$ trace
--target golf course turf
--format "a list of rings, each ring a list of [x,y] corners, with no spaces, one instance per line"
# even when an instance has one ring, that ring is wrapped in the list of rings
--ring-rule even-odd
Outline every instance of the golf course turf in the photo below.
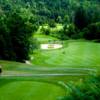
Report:
[[[46,66],[53,67],[51,66],[56,67],[61,67],[74,68],[72,67],[77,68],[94,68],[99,69],[100,63],[100,44],[98,43],[91,42],[87,41],[67,41],[64,43],[64,47],[62,49],[52,50],[41,50],[37,52],[34,53],[34,59],[35,60],[31,61],[34,65]]]
[[[65,91],[57,82],[61,84],[61,82],[63,82],[67,83],[67,81],[74,81],[74,80],[78,82],[81,78],[86,78],[83,76],[87,76],[86,77],[91,73],[95,74],[95,72],[99,72],[100,62],[100,44],[98,43],[91,42],[85,41],[75,41],[71,40],[73,41],[64,41],[63,47],[59,49],[53,50],[39,50],[35,51],[33,55],[30,55],[34,57],[34,59],[30,61],[33,65],[24,64],[15,62],[4,61],[0,61],[0,64],[3,68],[3,72],[1,76],[0,77],[0,100],[56,100],[58,99],[59,100],[60,96],[63,96],[67,93]],[[83,75],[80,74],[85,74]]]

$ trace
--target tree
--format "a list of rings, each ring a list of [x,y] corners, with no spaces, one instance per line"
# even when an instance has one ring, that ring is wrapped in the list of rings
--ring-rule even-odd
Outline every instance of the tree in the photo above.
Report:
[[[96,22],[98,23],[93,23],[89,25],[84,29],[83,30],[83,36],[85,39],[92,40],[96,40],[100,41],[100,22]]]
[[[79,6],[75,12],[74,23],[78,29],[79,27],[80,31],[82,29],[88,25],[88,21],[85,9],[81,6],[80,7]]]
[[[11,38],[13,45],[13,49],[16,55],[16,60],[18,61],[22,61],[28,59],[29,59],[29,53],[31,49],[30,50],[30,45],[32,45],[30,41],[30,39],[33,35],[34,28],[33,24],[29,22],[29,21],[31,17],[28,15],[27,17],[27,14],[22,14],[26,12],[22,12],[22,10],[16,10],[12,12],[11,13],[9,17],[9,26],[11,37]]]
[[[50,25],[48,26],[52,28],[56,27],[56,24],[54,20],[51,20],[48,25]]]
[[[46,27],[42,27],[41,30],[42,33],[46,35],[50,35],[51,31],[50,32],[50,27],[44,28]]]
[[[62,35],[63,39],[67,39],[71,38],[75,39],[79,38],[78,30],[77,29],[74,24],[65,24],[61,33],[62,33]]]
[[[0,19],[0,44],[3,44],[1,45],[0,46],[0,59],[10,60],[23,61],[27,59],[29,59],[29,53],[30,53],[32,49],[33,51],[33,46],[35,42],[33,41],[31,41],[33,36],[33,32],[37,29],[36,25],[35,25],[29,21],[32,21],[30,20],[33,16],[33,14],[27,9],[20,8],[18,9],[19,8],[15,9],[17,8],[13,9],[10,13],[9,11],[10,14],[6,13],[6,14],[1,11],[3,13],[0,13],[1,14]]]
[[[0,59],[10,60],[14,60],[15,56],[15,53],[13,51],[11,39],[9,31],[9,28],[7,26],[7,18],[5,14],[4,13],[0,13],[0,45],[1,43],[0,48]]]

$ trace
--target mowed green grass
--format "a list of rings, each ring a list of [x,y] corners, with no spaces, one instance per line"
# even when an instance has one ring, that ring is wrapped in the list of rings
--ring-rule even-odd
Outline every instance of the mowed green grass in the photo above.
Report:
[[[15,77],[13,80],[11,77],[7,78],[2,78],[0,75],[0,100],[55,100],[60,97],[58,96],[63,96],[65,95],[65,91],[62,87],[57,85],[53,83],[46,82],[46,80],[43,81],[42,79],[40,82],[40,79],[27,77],[27,79],[23,77],[22,78],[18,77]],[[39,71],[33,70],[31,69],[36,66],[28,66],[30,65],[14,62],[4,61],[0,61],[0,65],[2,65],[3,70],[3,74],[12,74],[13,70],[16,74],[26,73],[27,72],[28,74],[36,73]],[[6,73],[6,71],[11,71],[8,73]],[[49,79],[48,80],[49,82]]]
[[[41,69],[42,69],[42,67],[52,68],[50,67],[71,68],[93,68],[99,70],[100,68],[100,44],[98,43],[91,42],[85,41],[77,41],[73,40],[75,41],[64,41],[63,48],[55,50],[39,50],[35,51],[33,55],[30,56],[34,56],[34,59],[30,62],[32,62],[34,66],[29,66],[27,65],[14,62],[10,63],[11,62],[0,61],[0,65],[2,65],[4,70],[7,71],[15,71],[18,73],[27,72],[32,73],[32,72],[36,73],[39,71],[33,71],[32,69],[33,67],[37,67]],[[17,80],[12,81],[8,80],[0,79],[0,100],[55,100],[61,96],[64,96],[65,94],[65,90],[59,86],[55,84],[52,84],[48,82],[47,83],[42,81],[33,81],[29,79],[29,81],[24,79],[23,79],[24,81],[23,82],[21,78],[21,81],[17,79]],[[69,77],[67,76],[63,77],[54,77],[48,78],[46,79],[51,81],[56,80],[63,80],[67,82],[68,80],[73,79],[73,76]],[[47,37],[42,36],[39,39],[41,43],[48,42],[50,38],[52,40],[50,41],[55,40],[55,39]],[[80,78],[78,77],[77,77],[76,80]],[[51,72],[46,72],[49,73]],[[45,40],[46,38],[46,42]],[[44,71],[43,73],[45,73]],[[71,79],[68,79],[69,78]]]
[[[98,43],[91,42],[87,41],[76,41],[78,40],[74,41],[74,40],[72,41],[65,41],[63,45],[64,45],[63,48],[55,50],[41,50],[34,53],[34,60],[32,62],[33,64],[45,66],[46,68],[46,66],[49,67],[47,66],[52,67],[60,67],[75,68],[94,68],[99,69],[100,67],[100,44]]]
[[[57,41],[58,39],[57,38],[45,35],[42,35],[37,33],[37,34],[34,35],[34,39],[35,37],[39,43],[48,43],[53,41]]]
[[[0,88],[0,100],[55,100],[60,96],[64,96],[65,94],[64,90],[60,87],[58,86],[46,83],[39,82],[29,81],[19,81],[9,82],[8,84],[8,81],[4,81],[4,83],[2,83],[1,79],[0,82],[1,80],[0,85],[1,85]]]

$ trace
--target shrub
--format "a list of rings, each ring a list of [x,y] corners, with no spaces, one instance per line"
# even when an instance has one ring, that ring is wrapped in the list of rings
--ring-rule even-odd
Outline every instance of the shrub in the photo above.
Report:
[[[84,29],[83,28],[83,32],[81,33],[83,33],[83,37],[86,39],[91,40],[100,40],[100,22],[96,22],[98,23],[94,23],[89,25]]]
[[[86,12],[83,6],[80,6],[80,8],[79,6],[75,12],[74,23],[78,29],[79,27],[80,31],[82,29],[88,25],[88,19],[86,13]]]
[[[54,20],[52,20],[48,23],[49,27],[54,28],[56,27],[56,24]]]
[[[69,38],[67,37],[72,38],[74,39],[79,38],[78,32],[76,31],[78,31],[74,24],[67,24],[69,25],[65,25],[63,29],[63,35],[64,35],[66,39],[66,37]]]
[[[100,96],[100,76],[99,75],[95,76],[92,76],[88,79],[86,79],[82,82],[80,84],[74,85],[70,83],[70,84],[67,85],[71,88],[71,91],[68,90],[69,94],[68,92],[68,95],[60,99],[61,100],[97,100],[95,99],[99,100],[98,99]]]
[[[46,35],[50,35],[50,28],[49,27],[47,28],[42,27],[41,30],[42,33]]]

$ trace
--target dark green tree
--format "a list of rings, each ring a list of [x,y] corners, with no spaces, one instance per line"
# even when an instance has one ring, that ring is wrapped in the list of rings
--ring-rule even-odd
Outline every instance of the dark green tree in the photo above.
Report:
[[[11,12],[10,16],[9,17],[9,27],[11,36],[11,40],[13,45],[13,49],[16,55],[16,60],[18,61],[22,61],[28,59],[29,59],[30,45],[32,45],[30,39],[31,38],[33,34],[32,32],[34,31],[34,27],[32,23],[29,22],[29,14],[27,17],[27,13],[26,15],[24,11],[24,13],[20,10],[16,11]]]
[[[85,39],[92,40],[96,40],[100,42],[100,22],[96,22],[98,23],[93,23],[89,25],[84,29],[83,28],[82,34],[83,32],[83,36]]]
[[[13,51],[11,39],[9,31],[9,28],[7,26],[7,18],[5,14],[4,13],[0,13],[0,59],[10,60],[14,60],[15,56],[15,53]]]
[[[21,8],[17,9],[16,8],[14,9],[10,12],[9,13],[5,13],[2,11],[1,10],[0,17],[0,59],[10,60],[23,61],[27,59],[29,59],[29,53],[30,53],[32,49],[33,51],[34,43],[35,43],[32,38],[33,36],[33,32],[37,29],[36,25],[34,25],[32,21],[32,24],[30,19],[34,16],[33,15],[29,10],[25,8]]]
[[[80,7],[79,6],[75,12],[74,23],[78,29],[79,27],[80,31],[82,29],[88,25],[88,20],[85,9],[81,6]]]

